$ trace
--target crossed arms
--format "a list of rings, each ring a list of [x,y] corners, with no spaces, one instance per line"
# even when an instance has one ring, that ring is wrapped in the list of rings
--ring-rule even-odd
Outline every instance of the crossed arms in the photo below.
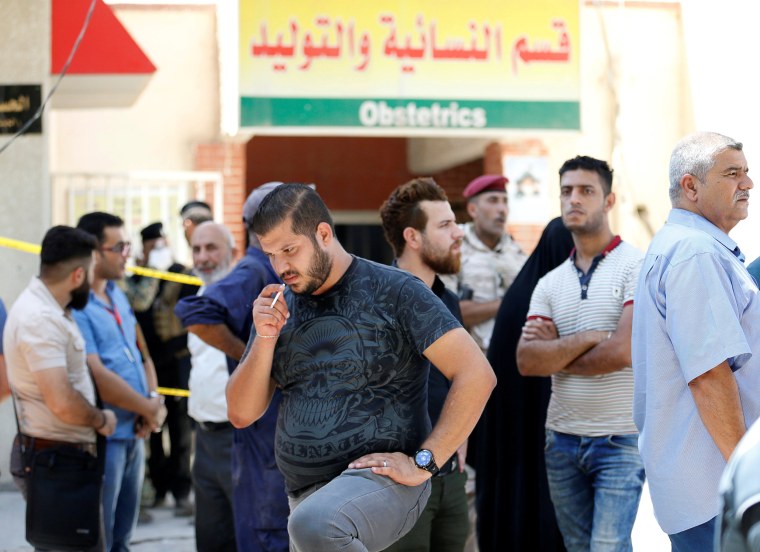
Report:
[[[518,343],[517,354],[518,368],[522,376],[548,376],[563,371],[570,374],[591,376],[609,373],[631,366],[631,336],[633,304],[625,305],[615,330],[611,332],[605,331],[590,330],[559,337],[556,328],[551,320],[537,318],[528,320],[523,328],[523,333]]]

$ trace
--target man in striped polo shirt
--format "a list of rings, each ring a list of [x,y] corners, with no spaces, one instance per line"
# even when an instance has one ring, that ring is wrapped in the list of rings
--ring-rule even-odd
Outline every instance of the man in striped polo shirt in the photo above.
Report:
[[[546,422],[546,466],[550,492],[567,551],[632,551],[630,535],[637,511],[645,473],[637,448],[638,433],[632,418],[633,376],[631,366],[631,329],[634,291],[643,254],[611,233],[607,216],[616,201],[611,189],[613,172],[605,161],[579,156],[565,162],[560,169],[560,198],[563,224],[571,231],[575,247],[568,260],[541,279],[533,292],[527,320],[517,350],[517,360],[520,373],[527,376],[552,376],[552,392]]]

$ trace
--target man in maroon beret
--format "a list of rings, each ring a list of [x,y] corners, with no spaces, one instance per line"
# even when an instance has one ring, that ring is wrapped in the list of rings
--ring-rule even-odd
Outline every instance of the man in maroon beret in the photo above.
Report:
[[[509,211],[506,187],[508,180],[505,176],[497,174],[487,174],[474,179],[464,188],[463,195],[467,202],[467,212],[473,221],[461,226],[464,232],[461,250],[461,265],[459,273],[454,276],[441,276],[448,287],[459,295],[463,324],[485,354],[488,350],[494,325],[494,320],[504,294],[522,267],[527,257],[506,231],[506,224]],[[468,472],[467,491],[472,523],[474,516],[474,472],[470,466],[474,461],[472,450],[466,468]],[[475,550],[472,536],[466,544],[465,551]]]
[[[526,256],[506,231],[506,224],[509,211],[506,187],[508,180],[504,175],[488,174],[475,178],[464,188],[463,195],[467,202],[467,212],[473,221],[462,226],[465,233],[462,248],[462,262],[460,271],[455,280],[447,280],[447,286],[459,293],[464,324],[483,351],[487,353],[496,314],[503,296],[526,260]]]

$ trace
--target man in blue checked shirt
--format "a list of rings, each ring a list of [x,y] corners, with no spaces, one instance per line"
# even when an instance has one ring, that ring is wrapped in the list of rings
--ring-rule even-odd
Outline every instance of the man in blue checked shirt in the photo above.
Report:
[[[634,304],[632,348],[634,375],[634,420],[640,431],[639,445],[649,482],[655,514],[662,529],[669,535],[674,552],[713,551],[719,481],[726,462],[746,430],[760,415],[760,355],[760,303],[757,284],[744,267],[744,255],[728,234],[748,213],[748,201],[752,185],[742,144],[721,134],[700,132],[685,137],[675,146],[670,159],[670,197],[673,208],[664,227],[655,235],[642,266]]]

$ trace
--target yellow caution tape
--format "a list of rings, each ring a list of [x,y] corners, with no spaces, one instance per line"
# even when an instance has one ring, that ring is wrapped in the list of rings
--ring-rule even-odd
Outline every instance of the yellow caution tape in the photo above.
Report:
[[[41,250],[41,246],[34,244],[2,237],[0,237],[0,246],[35,254],[39,254]]]
[[[203,284],[202,280],[198,277],[179,273],[165,272],[137,266],[127,266],[126,270],[135,274],[143,276],[191,285],[202,286]]]
[[[186,284],[201,286],[203,283],[198,277],[182,274],[160,271],[136,266],[127,267],[127,271],[144,276],[149,277]],[[0,247],[4,247],[34,254],[39,254],[42,246],[8,238],[0,237]],[[162,395],[169,396],[190,397],[189,390],[158,387],[157,391]]]
[[[157,392],[161,395],[168,396],[189,397],[190,393],[189,390],[158,387]]]
[[[175,282],[183,284],[202,286],[203,284],[202,280],[198,277],[184,274],[161,271],[137,266],[129,266],[125,268],[129,272],[143,276]],[[0,237],[0,247],[4,247],[34,254],[39,254],[41,249],[40,245],[8,238]]]

